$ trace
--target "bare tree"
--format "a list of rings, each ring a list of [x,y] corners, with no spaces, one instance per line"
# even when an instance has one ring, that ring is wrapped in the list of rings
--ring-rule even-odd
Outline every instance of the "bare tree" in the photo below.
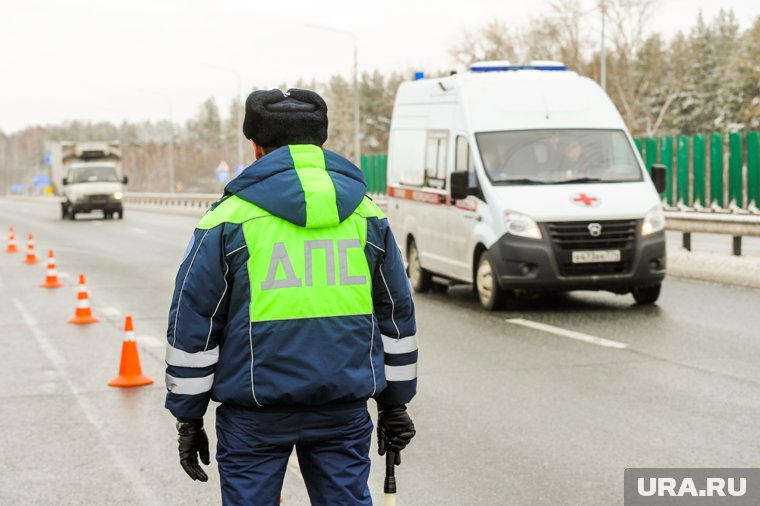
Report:
[[[473,62],[485,60],[514,60],[518,57],[515,44],[517,36],[511,33],[503,22],[497,20],[493,20],[482,29],[473,31],[465,31],[460,41],[451,48],[450,53],[455,62],[466,67]]]
[[[572,69],[582,72],[588,67],[588,59],[592,44],[589,38],[586,19],[590,11],[583,9],[580,0],[567,0],[562,2],[558,1],[551,2],[549,15],[535,18],[529,24],[530,28],[520,37],[521,44],[520,51],[524,60],[535,59],[549,59],[562,61]]]

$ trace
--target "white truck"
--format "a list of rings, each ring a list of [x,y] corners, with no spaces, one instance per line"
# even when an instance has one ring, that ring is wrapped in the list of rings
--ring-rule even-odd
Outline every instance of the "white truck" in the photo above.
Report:
[[[509,295],[519,292],[588,290],[607,290],[617,293],[631,293],[638,304],[651,304],[657,300],[666,268],[664,216],[658,193],[664,191],[665,167],[653,166],[651,179],[617,110],[603,90],[594,81],[576,74],[558,62],[536,61],[524,66],[501,61],[475,63],[468,72],[435,79],[423,79],[402,83],[396,97],[391,124],[388,161],[388,215],[408,264],[410,279],[415,291],[442,290],[452,283],[473,283],[483,306],[493,310]]]
[[[61,218],[75,220],[77,213],[88,213],[92,211],[102,211],[105,219],[112,219],[115,213],[119,219],[123,219],[124,213],[122,202],[124,187],[128,182],[128,178],[122,175],[120,142],[116,141],[112,142],[71,142],[66,141],[51,144],[51,181],[58,195],[62,195],[61,208]]]

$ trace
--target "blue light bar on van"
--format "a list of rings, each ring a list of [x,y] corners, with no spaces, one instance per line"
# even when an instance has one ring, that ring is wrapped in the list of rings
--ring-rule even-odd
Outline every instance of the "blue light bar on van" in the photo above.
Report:
[[[513,65],[508,62],[480,62],[472,64],[469,69],[472,72],[498,72],[511,71],[528,70],[551,71],[564,71],[569,70],[567,66],[559,62],[538,60],[526,65]]]
[[[424,72],[418,71],[414,73],[414,80],[419,80],[424,79],[425,75]]]

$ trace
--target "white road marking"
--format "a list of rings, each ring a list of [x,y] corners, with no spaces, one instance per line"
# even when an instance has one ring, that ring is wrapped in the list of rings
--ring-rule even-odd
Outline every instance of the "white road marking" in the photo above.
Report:
[[[70,278],[70,277],[69,273],[65,272],[59,272],[58,275],[59,278],[66,279]]]
[[[143,336],[137,336],[136,340],[138,343],[147,347],[162,348],[168,346],[166,341],[153,336],[145,335]]]
[[[108,316],[114,317],[122,315],[122,314],[117,308],[111,307],[102,307],[104,308],[100,308],[100,312],[105,315]]]
[[[162,503],[144,483],[144,479],[140,474],[139,467],[135,465],[119,452],[116,447],[106,436],[104,428],[106,424],[98,417],[97,410],[94,404],[82,395],[67,375],[65,366],[66,362],[53,345],[53,341],[46,335],[32,315],[16,297],[12,301],[25,324],[27,325],[42,351],[72,394],[87,420],[96,430],[113,461],[123,475],[131,484],[139,499],[138,504],[162,505]]]
[[[523,326],[565,337],[605,347],[619,349],[625,349],[629,346],[624,343],[606,339],[574,331],[525,319],[519,318],[512,318],[505,321],[509,323]]]

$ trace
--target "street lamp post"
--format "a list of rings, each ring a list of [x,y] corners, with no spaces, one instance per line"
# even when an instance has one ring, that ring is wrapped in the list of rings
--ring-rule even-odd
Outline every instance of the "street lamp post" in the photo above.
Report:
[[[170,133],[169,154],[169,184],[170,188],[169,193],[176,193],[175,171],[174,160],[174,146],[175,140],[173,116],[171,101],[169,100],[168,104],[169,110]]]
[[[354,33],[350,31],[327,26],[309,24],[305,26],[310,28],[334,32],[350,36],[352,39],[354,48],[353,55],[353,81],[354,103],[354,153],[355,163],[359,168],[361,165],[360,128],[360,95],[358,79],[358,46],[356,37]]]
[[[602,25],[601,26],[601,37],[600,60],[600,83],[602,88],[606,91],[606,56],[605,33],[606,13],[606,9],[605,0],[600,0],[601,8]]]

